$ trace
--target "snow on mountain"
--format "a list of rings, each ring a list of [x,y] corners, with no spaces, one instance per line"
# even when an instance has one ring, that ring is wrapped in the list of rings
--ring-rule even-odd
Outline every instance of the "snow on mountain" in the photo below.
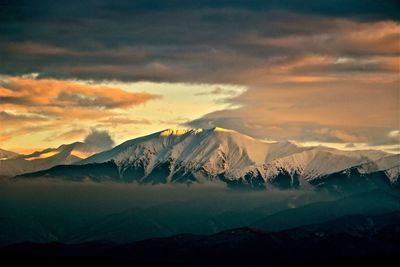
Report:
[[[272,182],[276,179],[281,179],[283,174],[291,178],[296,183],[304,183],[323,176],[337,172],[356,166],[380,166],[374,168],[370,167],[366,172],[385,171],[399,166],[398,155],[393,155],[385,152],[372,150],[344,151],[326,147],[303,147],[291,141],[283,142],[264,142],[228,129],[215,128],[211,129],[197,129],[183,130],[169,129],[146,136],[127,141],[108,151],[96,154],[77,163],[81,165],[95,163],[114,162],[123,180],[155,183],[181,181],[179,176],[187,176],[184,180],[197,181],[220,179],[227,181],[248,180],[260,179]],[[390,174],[394,180],[397,179],[395,171],[391,170]]]
[[[173,162],[175,166],[180,166],[192,170],[197,171],[201,170],[212,176],[222,173],[235,177],[242,175],[255,166],[262,166],[266,161],[285,156],[304,149],[296,146],[288,142],[282,143],[269,143],[258,140],[231,130],[219,128],[212,129],[207,129],[177,130],[169,129],[143,137],[127,141],[111,150],[97,154],[78,163],[81,164],[105,162],[112,160],[122,169],[128,166],[142,162],[145,167],[145,174],[149,174],[157,165],[167,162]]]
[[[399,185],[400,181],[399,176],[400,178],[400,166],[398,166],[385,170],[385,172],[389,179],[392,184],[396,184]]]
[[[283,169],[290,173],[297,173],[306,179],[310,179],[342,170],[365,163],[371,163],[379,159],[388,155],[386,152],[370,150],[350,151],[343,151],[326,147],[319,146],[317,147],[310,147],[299,152],[291,154],[285,157],[280,157],[274,160],[267,162],[265,168],[267,173],[266,177],[270,177],[273,173]]]
[[[15,156],[0,160],[0,176],[7,176],[9,177],[24,173],[37,171],[47,169],[60,164],[72,164],[99,151],[97,148],[82,142],[76,142],[71,144],[63,145],[57,148],[51,148],[25,155],[16,154]]]
[[[399,180],[400,172],[400,154],[397,154],[393,155],[388,155],[384,157],[380,158],[375,161],[366,163],[360,166],[360,172],[364,173],[368,173],[380,171],[384,171],[392,183],[395,183],[400,182]]]
[[[387,170],[391,169],[395,167],[399,167],[400,165],[400,154],[394,154],[390,155],[387,155],[383,157],[379,158],[372,162],[368,162],[368,163],[362,165],[361,167],[364,171],[365,172],[369,172]]]
[[[376,184],[375,180],[385,179],[395,186],[399,183],[400,156],[374,150],[344,151],[321,146],[313,147],[307,147],[299,145],[292,141],[280,142],[268,142],[252,138],[232,130],[220,128],[210,129],[169,129],[126,141],[110,150],[98,153],[80,161],[64,159],[64,164],[75,163],[70,166],[60,166],[35,173],[27,173],[21,177],[54,177],[77,181],[86,180],[149,183],[185,183],[213,181],[226,183],[230,186],[248,186],[258,188],[264,188],[269,184],[282,189],[312,186],[320,186],[324,184],[324,179],[330,180],[329,186],[333,187],[338,180],[364,176],[369,184]]]

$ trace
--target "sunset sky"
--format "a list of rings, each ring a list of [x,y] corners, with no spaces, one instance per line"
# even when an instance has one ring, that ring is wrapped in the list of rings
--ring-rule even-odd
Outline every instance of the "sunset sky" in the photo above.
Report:
[[[265,140],[293,140],[308,145],[324,145],[349,149],[371,148],[400,153],[400,5],[398,1],[355,0],[309,1],[284,0],[274,1],[107,1],[103,0],[83,1],[35,1],[1,0],[0,5],[0,148],[21,152],[36,150],[82,140],[93,130],[109,131],[116,143],[167,128],[210,128],[215,126],[232,129]]]

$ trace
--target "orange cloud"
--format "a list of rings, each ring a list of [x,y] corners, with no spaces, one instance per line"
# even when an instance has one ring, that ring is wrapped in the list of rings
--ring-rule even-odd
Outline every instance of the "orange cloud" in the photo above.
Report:
[[[268,36],[266,37],[257,35],[253,33],[243,36],[241,42],[245,44],[269,47],[280,47],[297,49],[300,51],[306,50],[310,52],[314,51],[317,54],[338,54],[351,51],[357,54],[363,53],[395,55],[400,52],[399,40],[400,36],[400,26],[397,22],[391,21],[369,22],[364,23],[340,19],[327,19],[323,21],[315,21],[315,23],[326,24],[326,30],[318,31],[312,34],[303,34],[299,33],[291,35],[278,36],[274,37]]]
[[[110,117],[106,119],[100,121],[100,123],[107,125],[110,125],[114,127],[118,125],[135,124],[141,124],[150,125],[151,123],[149,120],[145,119],[132,119],[120,116],[118,117]]]
[[[29,122],[36,123],[46,121],[48,120],[45,117],[36,115],[28,114],[18,114],[5,111],[0,111],[0,121],[5,124],[10,125],[20,125],[24,123],[31,123]]]
[[[78,128],[74,128],[72,129],[57,135],[53,136],[52,136],[49,138],[44,139],[44,141],[60,140],[69,140],[73,141],[80,140],[86,135],[88,131],[87,129]]]
[[[108,87],[83,84],[77,82],[56,80],[51,79],[40,80],[24,78],[10,77],[0,88],[0,97],[5,104],[32,106],[65,107],[71,107],[76,106],[82,108],[88,108],[92,107],[109,109],[123,107],[130,107],[144,103],[152,99],[160,98],[159,96],[150,94],[145,92],[139,92],[135,93],[127,92],[117,88]]]
[[[128,92],[114,87],[91,85],[72,81],[68,81],[49,79],[37,80],[32,78],[14,77],[10,77],[0,81],[0,108],[1,110],[0,115],[2,130],[0,134],[0,141],[4,141],[22,135],[52,131],[62,128],[71,129],[71,124],[75,122],[84,121],[88,121],[94,123],[98,120],[107,120],[119,114],[121,108],[131,108],[145,103],[148,101],[159,98],[160,96],[144,92]],[[63,134],[58,134],[59,138],[66,139],[70,139],[78,136],[82,134],[82,130],[70,130]]]
[[[394,144],[394,139],[387,134],[400,127],[400,119],[399,106],[400,102],[399,87],[399,80],[372,81],[366,77],[365,81],[359,81],[350,77],[346,80],[338,80],[330,82],[289,83],[271,84],[264,86],[252,87],[234,100],[233,104],[241,105],[241,108],[221,110],[208,114],[203,117],[188,123],[191,127],[210,127],[217,126],[234,129],[257,137],[275,140],[285,140],[289,139],[305,141],[386,144]]]
[[[14,126],[14,125],[10,126],[6,124],[2,125],[3,127],[1,132],[0,133],[0,142],[3,142],[16,137],[21,136],[27,136],[39,133],[41,132],[57,130],[58,128],[62,128],[64,126],[63,124],[59,122],[54,122],[56,123],[26,123]]]
[[[352,80],[364,81],[367,79],[376,81],[381,80],[386,81],[395,79],[398,75],[400,62],[400,24],[393,21],[367,22],[359,22],[342,19],[305,18],[300,16],[297,20],[307,24],[295,25],[282,25],[306,30],[290,34],[271,36],[252,33],[247,33],[238,42],[243,45],[249,46],[255,51],[260,51],[261,56],[267,50],[278,51],[271,55],[267,54],[266,60],[259,60],[253,59],[253,64],[249,64],[248,68],[239,70],[232,79],[239,83],[250,85],[264,85],[280,83],[293,83],[332,82],[348,79],[350,75]],[[312,29],[315,31],[311,33],[305,29]],[[248,66],[244,60],[241,65]]]

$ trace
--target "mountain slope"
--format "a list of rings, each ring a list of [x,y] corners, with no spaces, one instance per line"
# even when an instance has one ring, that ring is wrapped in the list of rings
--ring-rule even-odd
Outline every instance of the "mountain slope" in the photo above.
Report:
[[[119,245],[111,243],[90,242],[77,244],[47,243],[48,244],[22,243],[0,248],[0,254],[3,258],[16,262],[53,261],[92,263],[136,263],[141,266],[164,266],[170,264],[176,266],[219,266],[223,265],[242,266],[282,266],[297,264],[311,266],[319,266],[323,265],[334,266],[351,263],[356,265],[366,263],[380,264],[395,261],[400,250],[399,244],[400,240],[400,212],[394,212],[376,216],[354,215],[346,216],[319,224],[310,225],[278,232],[270,232],[263,230],[245,227],[228,230],[210,235],[201,235],[183,234],[162,238],[156,238]]]
[[[233,186],[241,186],[245,185],[257,188],[264,188],[268,184],[282,188],[308,187],[316,179],[357,166],[371,166],[362,168],[364,173],[383,172],[391,183],[396,183],[398,176],[395,171],[385,172],[400,167],[400,156],[372,150],[352,151],[342,151],[325,147],[303,147],[291,142],[279,142],[273,143],[261,141],[231,130],[219,128],[207,129],[177,130],[169,129],[146,136],[127,141],[110,150],[96,154],[76,163],[82,167],[82,176],[73,171],[73,180],[82,180],[93,177],[88,170],[87,164],[114,164],[119,172],[118,177],[111,177],[104,179],[126,182],[153,183],[185,183],[213,181],[221,181]],[[43,172],[24,175],[30,177],[56,177],[61,173],[60,168],[47,170]],[[68,179],[70,170],[77,170],[78,167],[63,166],[63,177]]]
[[[5,160],[13,158],[18,156],[20,154],[11,151],[3,150],[5,149],[0,149],[0,160]]]
[[[371,192],[356,194],[334,201],[318,202],[292,209],[288,209],[265,217],[256,221],[251,224],[252,227],[260,228],[272,231],[278,231],[309,224],[317,224],[326,221],[333,220],[342,216],[354,214],[363,214],[370,215],[375,214],[388,213],[396,211],[400,211],[400,197],[398,193],[392,194],[382,191],[371,191]]]
[[[76,142],[66,145],[62,145],[57,148],[51,148],[25,155],[18,155],[4,160],[0,160],[0,176],[7,176],[9,177],[28,172],[34,172],[50,168],[62,164],[71,164],[81,160],[85,157],[99,151],[97,148],[82,142]]]

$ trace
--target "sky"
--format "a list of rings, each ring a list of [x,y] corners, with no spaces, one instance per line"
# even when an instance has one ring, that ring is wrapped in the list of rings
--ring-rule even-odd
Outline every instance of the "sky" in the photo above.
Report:
[[[167,128],[206,128],[217,127],[229,128],[263,140],[293,140],[306,145],[325,145],[345,149],[380,149],[400,153],[400,5],[398,1],[348,0],[319,1],[315,0],[227,1],[158,1],[113,1],[35,1],[0,0],[0,148],[21,152],[25,152],[83,140],[94,131],[107,131],[116,143]]]

